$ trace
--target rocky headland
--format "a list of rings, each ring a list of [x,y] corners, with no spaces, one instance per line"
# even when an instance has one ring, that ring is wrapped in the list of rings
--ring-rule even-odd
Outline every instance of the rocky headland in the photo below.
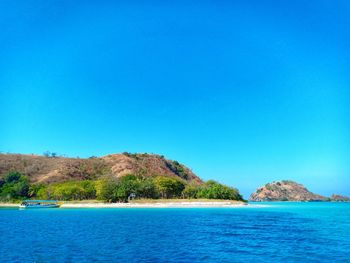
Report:
[[[258,188],[254,193],[252,193],[249,199],[251,201],[326,201],[329,199],[325,197],[311,192],[305,187],[301,184],[297,183],[293,181],[285,180],[281,180],[283,181],[278,181],[270,183]]]
[[[345,202],[349,202],[350,198],[348,197],[334,194],[330,197],[326,197],[318,194],[313,193],[307,189],[304,185],[298,183],[290,180],[284,180],[268,183],[263,186],[258,188],[255,192],[250,195],[249,201],[261,202],[262,201],[324,201]]]

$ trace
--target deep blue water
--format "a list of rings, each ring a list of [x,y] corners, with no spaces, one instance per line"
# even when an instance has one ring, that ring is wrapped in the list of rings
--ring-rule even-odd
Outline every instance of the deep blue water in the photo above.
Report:
[[[350,262],[350,203],[274,203],[264,207],[176,209],[172,208],[154,209],[44,209],[32,210],[0,209],[0,262],[7,262]]]

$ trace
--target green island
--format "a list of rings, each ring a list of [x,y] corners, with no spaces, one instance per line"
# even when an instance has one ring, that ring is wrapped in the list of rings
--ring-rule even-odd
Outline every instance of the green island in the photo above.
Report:
[[[239,201],[244,201],[238,190],[232,187],[227,186],[213,180],[203,181],[196,176],[186,167],[175,161],[170,161],[161,156],[144,154],[131,154],[125,153],[103,159],[97,157],[86,159],[69,159],[61,157],[43,156],[1,156],[2,166],[6,172],[0,175],[0,202],[6,203],[17,203],[27,199],[52,199],[65,202],[87,202],[92,203],[96,202],[111,203],[136,203],[169,202],[173,203],[187,201],[209,202],[207,201],[219,202],[224,200]],[[115,163],[124,163],[129,160],[128,168],[133,164],[135,169],[125,169],[128,173],[121,175],[115,173]],[[59,174],[51,177],[52,171],[57,166],[52,166],[52,170],[47,170],[47,164],[53,163],[61,165]],[[151,174],[162,170],[165,174]],[[9,163],[11,164],[10,169],[4,166]],[[95,162],[93,166],[89,167],[91,161]],[[80,171],[87,173],[81,176]],[[33,170],[37,172],[24,173]],[[42,168],[37,170],[36,166]]]

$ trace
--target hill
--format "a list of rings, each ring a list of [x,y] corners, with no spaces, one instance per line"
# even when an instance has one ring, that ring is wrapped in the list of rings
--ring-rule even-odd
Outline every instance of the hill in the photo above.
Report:
[[[249,199],[251,201],[324,201],[328,200],[328,198],[315,194],[311,192],[306,188],[302,185],[292,181],[286,180],[282,180],[284,181],[280,181],[269,183],[259,188],[253,193],[251,195]]]
[[[171,198],[188,199],[208,199],[243,200],[237,189],[229,187],[212,180],[204,182],[188,168],[179,162],[166,159],[162,156],[153,154],[136,154],[124,153],[122,154],[113,154],[101,157],[91,157],[86,159],[58,157],[52,153],[45,156],[12,154],[0,154],[0,200],[7,202],[12,200],[35,199],[54,199],[66,201],[75,200],[91,200],[95,199],[107,202],[127,202],[132,199],[167,199]]]
[[[132,174],[140,176],[149,177],[159,175],[171,177],[180,178],[186,181],[201,184],[202,180],[193,173],[190,169],[176,161],[169,160],[160,155],[150,154],[136,154],[124,153],[122,154],[113,154],[101,157],[92,157],[84,159],[76,158],[56,157],[32,155],[14,154],[0,154],[0,177],[11,171],[17,171],[28,177],[31,183],[43,183],[47,184],[59,182],[63,182],[69,180],[94,180],[103,177],[113,177],[117,178],[128,174]]]

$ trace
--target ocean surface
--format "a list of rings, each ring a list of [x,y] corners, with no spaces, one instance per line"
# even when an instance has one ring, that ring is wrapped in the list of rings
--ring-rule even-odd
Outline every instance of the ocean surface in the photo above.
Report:
[[[350,262],[350,203],[254,203],[250,206],[239,208],[170,208],[92,209],[50,209],[24,210],[0,208],[0,262],[200,262]]]

